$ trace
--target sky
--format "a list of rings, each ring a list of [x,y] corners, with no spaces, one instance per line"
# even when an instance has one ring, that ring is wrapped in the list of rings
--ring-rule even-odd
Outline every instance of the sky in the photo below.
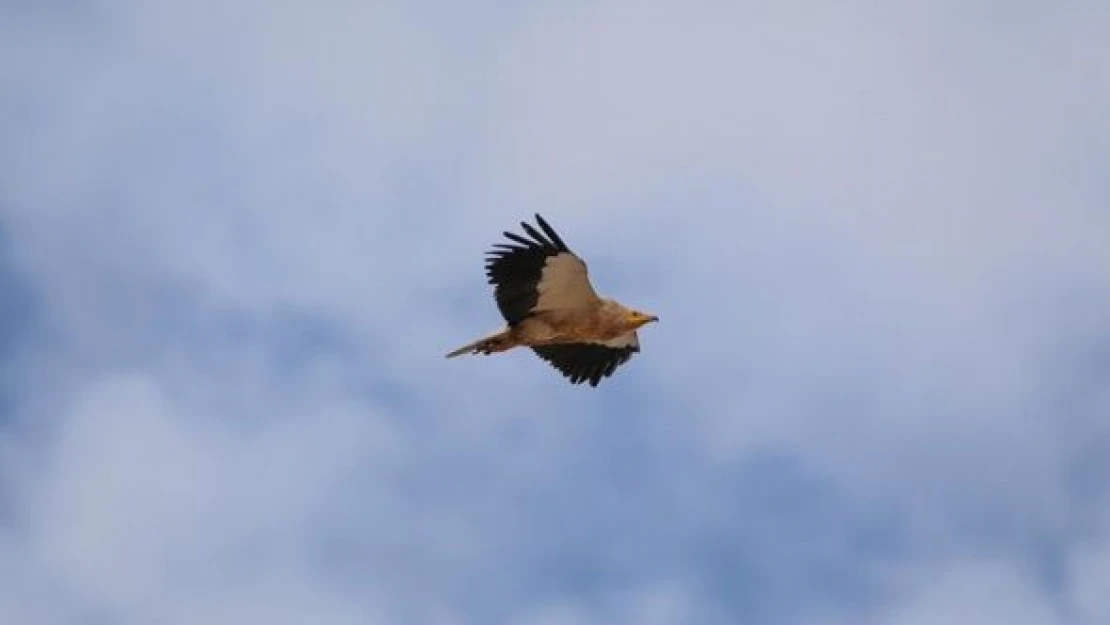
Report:
[[[1110,214],[1110,5],[1102,1],[752,2],[633,0],[574,2],[52,0],[0,4],[0,544],[0,622],[30,625],[222,624],[817,625],[1095,625],[1110,623]],[[528,351],[447,361],[442,355],[501,324],[481,267],[488,245],[538,211],[587,262],[597,290],[662,318],[640,332],[642,352],[596,389],[572,385]]]

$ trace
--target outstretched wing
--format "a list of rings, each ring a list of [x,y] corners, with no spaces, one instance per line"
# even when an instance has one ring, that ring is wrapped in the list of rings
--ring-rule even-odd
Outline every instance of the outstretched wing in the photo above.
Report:
[[[602,378],[612,375],[619,366],[630,360],[633,355],[639,351],[639,344],[636,332],[632,331],[605,342],[576,343],[539,346],[532,348],[539,356],[557,369],[575,385],[588,381],[591,386],[596,387]]]
[[[503,233],[513,244],[502,243],[494,244],[494,249],[487,253],[486,270],[489,283],[495,286],[494,296],[502,315],[511,327],[538,310],[572,309],[595,305],[599,300],[589,281],[586,264],[568,248],[559,236],[538,213],[535,217],[542,233],[527,223],[521,221],[521,226],[530,239],[510,232]]]

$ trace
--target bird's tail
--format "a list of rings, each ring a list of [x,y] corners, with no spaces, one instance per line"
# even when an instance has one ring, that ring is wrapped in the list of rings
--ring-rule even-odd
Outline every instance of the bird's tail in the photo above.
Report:
[[[451,358],[465,354],[490,354],[495,352],[504,351],[512,347],[510,330],[507,328],[503,328],[476,340],[446,354],[446,358]]]

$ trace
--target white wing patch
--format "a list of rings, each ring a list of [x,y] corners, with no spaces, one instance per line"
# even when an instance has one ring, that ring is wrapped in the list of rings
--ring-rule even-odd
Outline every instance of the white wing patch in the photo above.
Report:
[[[639,351],[639,343],[636,331],[631,331],[608,340],[604,341],[599,341],[598,344],[612,348],[621,349],[632,348],[633,351]]]
[[[539,281],[537,285],[538,298],[535,310],[547,310],[585,308],[597,304],[599,298],[590,283],[586,265],[582,260],[573,254],[565,252],[549,257],[546,261]]]

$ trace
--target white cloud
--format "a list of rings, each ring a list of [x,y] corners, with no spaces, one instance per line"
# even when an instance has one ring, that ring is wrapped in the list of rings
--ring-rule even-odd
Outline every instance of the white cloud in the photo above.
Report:
[[[1055,608],[1033,581],[1015,573],[1013,564],[977,560],[962,562],[955,560],[943,568],[929,572],[896,609],[875,621],[889,625],[924,625],[928,623],[945,622],[955,625],[972,624],[1011,624],[1048,625],[1073,622]]]
[[[1110,538],[1103,529],[1109,512],[1104,506],[1088,519],[1091,528],[1087,536],[1074,542],[1071,550],[1067,575],[1070,582],[1068,586],[1069,592],[1066,598],[1072,605],[1077,618],[1089,623],[1101,623],[1110,619],[1110,602],[1105,601],[1105,588],[1110,579]]]
[[[349,495],[345,490],[362,471],[386,472],[395,460],[390,439],[380,431],[384,423],[339,405],[319,405],[316,413],[301,405],[292,412],[273,405],[264,429],[244,433],[234,414],[222,423],[212,415],[183,413],[153,380],[140,374],[109,377],[75,391],[72,408],[55,415],[57,435],[47,442],[46,468],[26,493],[20,521],[27,542],[15,550],[33,587],[40,583],[105,614],[115,622],[139,622],[175,618],[185,622],[230,622],[235,615],[269,613],[280,622],[297,622],[315,613],[328,622],[347,622],[367,615],[359,601],[330,587],[312,568],[313,542],[326,536],[324,517],[333,518]],[[16,608],[25,606],[28,614],[42,613],[41,597],[15,592],[10,599]],[[374,483],[357,479],[365,486],[359,495],[375,502]],[[373,602],[375,592],[361,595]]]

